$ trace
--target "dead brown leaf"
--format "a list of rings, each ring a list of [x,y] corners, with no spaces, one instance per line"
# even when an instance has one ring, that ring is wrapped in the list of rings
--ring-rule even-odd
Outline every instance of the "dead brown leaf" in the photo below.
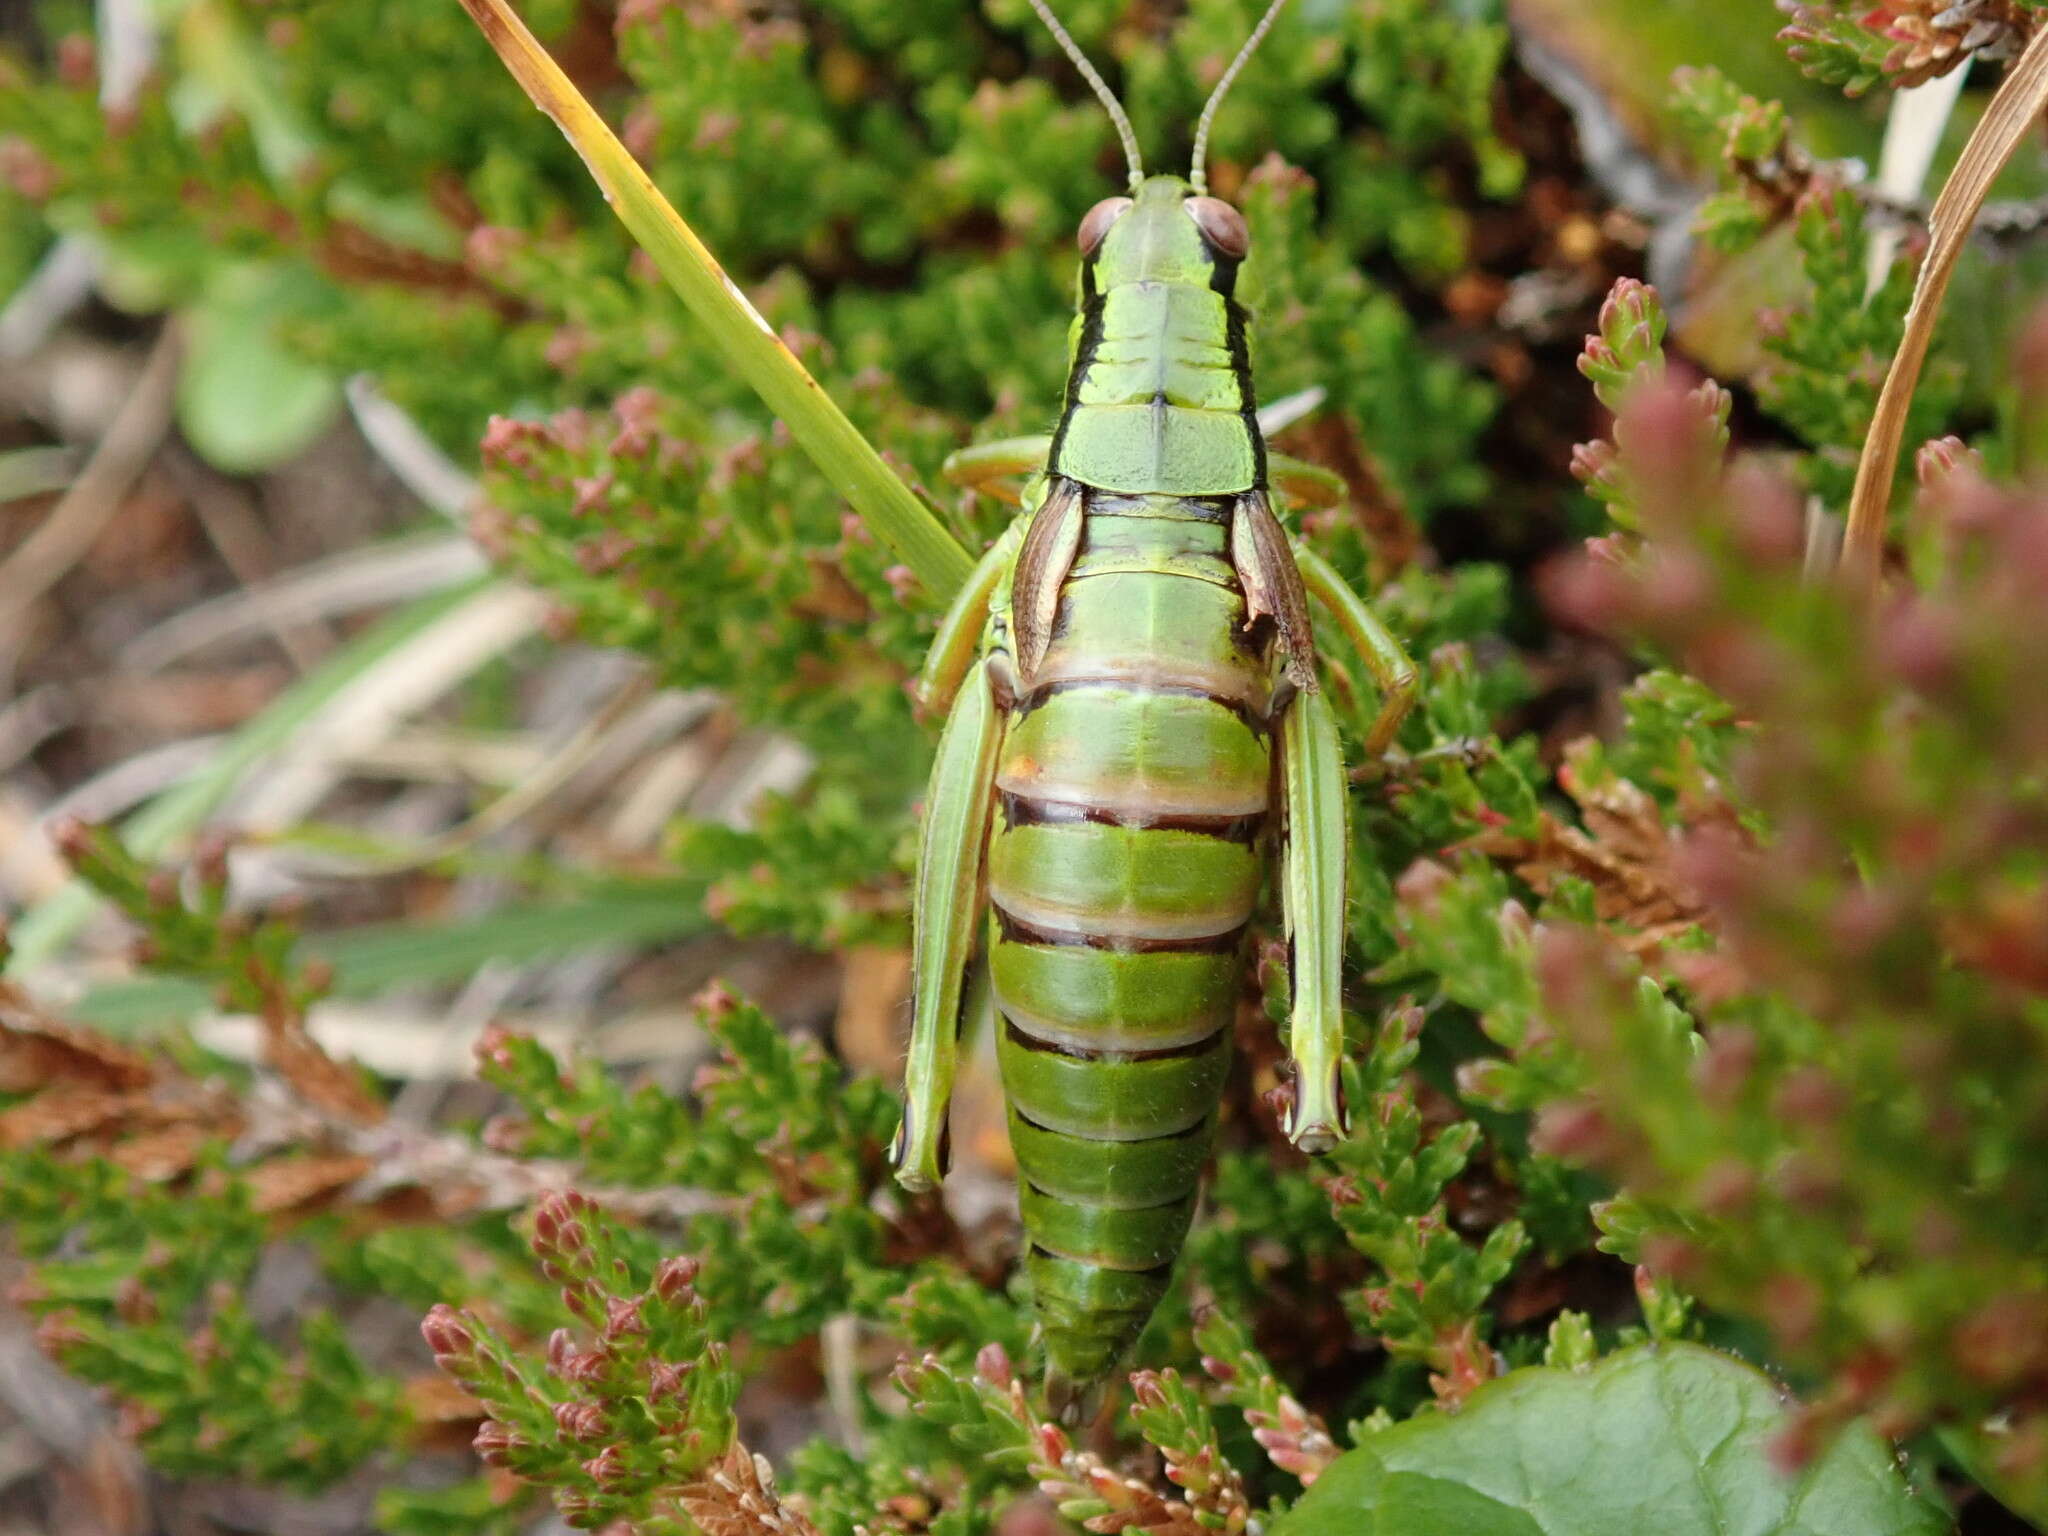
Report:
[[[818,1528],[802,1513],[782,1503],[774,1487],[772,1472],[765,1459],[754,1456],[735,1440],[718,1463],[681,1489],[677,1497],[684,1511],[706,1536],[818,1536]]]
[[[1593,888],[1596,914],[1602,921],[1630,931],[1620,937],[1624,948],[1646,958],[1696,926],[1714,931],[1714,914],[1680,869],[1683,838],[1710,826],[1748,841],[1731,806],[1724,800],[1687,806],[1684,826],[1676,829],[1667,824],[1657,802],[1636,784],[1612,775],[1591,776],[1584,766],[1594,744],[1589,737],[1569,746],[1557,780],[1580,809],[1583,827],[1546,815],[1539,833],[1531,838],[1490,830],[1461,845],[1504,861],[1539,894],[1550,895],[1566,877],[1583,880]]]
[[[38,1008],[18,986],[0,981],[0,1093],[31,1093],[56,1082],[91,1083],[109,1091],[147,1087],[155,1072],[145,1056],[102,1035],[64,1023]]]

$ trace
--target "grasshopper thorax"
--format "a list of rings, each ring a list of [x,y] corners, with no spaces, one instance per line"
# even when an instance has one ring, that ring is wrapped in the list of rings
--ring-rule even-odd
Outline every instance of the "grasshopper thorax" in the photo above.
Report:
[[[1152,175],[1138,182],[1132,195],[1100,201],[1082,221],[1079,238],[1083,257],[1081,281],[1083,298],[1129,284],[1147,283],[1210,287],[1228,296],[1233,290],[1238,269],[1249,247],[1243,216],[1222,200],[1195,192],[1188,181],[1173,175]]]

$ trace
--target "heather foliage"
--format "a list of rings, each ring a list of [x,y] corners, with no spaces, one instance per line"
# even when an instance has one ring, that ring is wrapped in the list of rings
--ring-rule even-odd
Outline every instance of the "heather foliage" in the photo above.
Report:
[[[255,1023],[252,1054],[172,1029],[140,1041],[84,1028],[26,983],[0,982],[0,1216],[41,1341],[167,1473],[317,1489],[374,1478],[378,1527],[411,1536],[571,1527],[669,1534],[1088,1532],[1593,1531],[1614,1483],[1713,1465],[1688,1533],[1749,1498],[1772,1530],[1938,1531],[1942,1489],[2048,1519],[2047,813],[2048,588],[2038,388],[1976,399],[1939,358],[1914,420],[1927,446],[1885,599],[1861,609],[1816,576],[1912,286],[1911,248],[1872,277],[1873,211],[1851,178],[1801,152],[1794,116],[1707,69],[1676,83],[1677,113],[1721,173],[1699,231],[1723,257],[1789,252],[1794,296],[1745,310],[1756,366],[1717,382],[1690,365],[1630,234],[1540,130],[1558,109],[1514,60],[1501,4],[1376,0],[1289,14],[1219,125],[1214,183],[1247,213],[1261,391],[1325,397],[1281,445],[1343,477],[1344,503],[1301,519],[1301,536],[1366,591],[1423,667],[1420,703],[1383,761],[1355,750],[1375,700],[1341,638],[1321,637],[1353,764],[1347,1141],[1311,1163],[1283,1140],[1286,943],[1263,921],[1204,1205],[1169,1294],[1091,1422],[1065,1422],[1046,1399],[999,1152],[968,1146],[947,1197],[906,1195],[888,1177],[893,1085],[719,987],[692,1006],[704,1060],[666,1083],[494,1026],[475,1051],[485,1110],[432,1121],[318,1043],[322,1009],[375,987],[346,931],[247,899],[224,839],[145,859],[114,828],[68,825],[64,855],[133,933],[132,970]],[[140,94],[103,114],[83,6],[51,4],[48,58],[0,61],[0,209],[36,210],[0,247],[0,284],[60,235],[90,240],[121,303],[180,317],[185,434],[231,468],[294,453],[359,371],[479,477],[475,540],[553,606],[555,636],[637,652],[654,686],[711,691],[806,764],[801,784],[738,819],[681,818],[660,864],[505,865],[507,883],[583,901],[595,942],[629,947],[706,928],[833,953],[858,977],[906,943],[907,878],[931,736],[907,696],[934,604],[764,416],[612,221],[558,134],[522,103],[453,1],[189,0]],[[1009,509],[940,480],[944,455],[971,439],[1042,429],[1062,379],[1075,217],[1115,181],[1110,130],[1021,4],[532,3],[521,9],[783,335],[970,548],[986,547]],[[2037,8],[1984,3],[1790,8],[1793,57],[1853,92],[2012,56]],[[1242,7],[1202,0],[1169,20],[1113,3],[1061,7],[1167,155],[1244,31]],[[263,1305],[278,1266],[312,1274],[289,1316]],[[283,410],[249,427],[250,357]]]

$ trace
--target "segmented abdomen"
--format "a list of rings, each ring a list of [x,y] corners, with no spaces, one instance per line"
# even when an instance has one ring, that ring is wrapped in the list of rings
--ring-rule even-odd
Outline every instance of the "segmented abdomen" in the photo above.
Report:
[[[1159,1300],[1191,1217],[1226,1069],[1247,925],[1261,884],[1260,840],[1270,796],[1269,666],[1243,634],[1245,606],[1227,551],[1229,500],[1113,496],[1090,491],[1081,549],[1062,589],[1051,646],[1012,711],[996,776],[998,798],[988,855],[992,977],[1002,1020],[999,1054],[1010,1110],[1031,1276],[1053,1366],[1084,1380],[1110,1370]]]

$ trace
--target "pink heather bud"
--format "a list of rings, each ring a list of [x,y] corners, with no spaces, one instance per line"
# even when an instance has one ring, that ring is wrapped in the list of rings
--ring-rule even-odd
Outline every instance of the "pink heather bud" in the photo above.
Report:
[[[659,147],[661,124],[660,115],[643,102],[630,111],[622,127],[620,136],[628,151],[637,159],[644,161],[652,156]]]
[[[88,1336],[80,1325],[76,1314],[67,1312],[49,1314],[40,1320],[35,1330],[36,1345],[45,1353],[53,1357],[61,1357],[65,1352],[88,1342]]]
[[[1900,682],[1923,693],[1932,693],[1950,682],[1955,675],[1960,640],[1958,615],[1949,608],[1917,595],[1897,599],[1875,625],[1874,644],[1881,661]]]
[[[578,1217],[595,1209],[594,1203],[577,1192],[571,1190],[551,1193],[536,1208],[533,1220],[536,1237],[549,1246],[572,1252],[581,1251],[587,1247],[588,1235]]]
[[[608,1445],[597,1456],[582,1463],[582,1470],[603,1488],[615,1488],[624,1482],[631,1474],[623,1454],[617,1445]]]
[[[73,815],[64,815],[49,824],[48,835],[51,843],[66,860],[75,863],[91,854],[94,847],[94,828],[80,817]]]
[[[97,54],[94,39],[86,33],[69,33],[58,42],[56,53],[56,75],[63,84],[73,89],[85,89],[95,85],[98,75]]]
[[[115,1297],[115,1307],[117,1314],[123,1321],[132,1325],[146,1324],[157,1320],[160,1310],[157,1299],[149,1290],[140,1275],[131,1274],[118,1285]]]
[[[899,602],[907,604],[913,602],[919,589],[918,580],[909,566],[902,564],[894,564],[885,569],[883,575],[891,590],[893,597]]]
[[[613,1296],[606,1299],[606,1319],[603,1330],[603,1337],[608,1342],[615,1342],[624,1337],[646,1334],[647,1328],[641,1316],[641,1299],[637,1297],[629,1298]]]
[[[556,1328],[549,1336],[545,1350],[545,1355],[550,1371],[558,1376],[567,1376],[577,1355],[572,1334],[568,1328]]]
[[[1961,439],[1952,435],[1925,442],[1916,453],[1914,464],[1917,482],[1924,489],[1934,489],[1951,476],[1961,472],[1981,475],[1982,457]]]
[[[1527,909],[1517,900],[1511,898],[1502,903],[1497,915],[1497,923],[1503,938],[1511,941],[1528,939],[1533,931],[1533,921]]]
[[[1630,577],[1612,562],[1596,557],[1590,545],[1585,553],[1548,560],[1535,572],[1535,585],[1546,609],[1562,624],[1596,634],[1611,633],[1628,622],[1634,610],[1635,596]]]
[[[1455,877],[1447,867],[1431,859],[1421,858],[1410,864],[1397,879],[1395,887],[1398,900],[1402,905],[1426,913],[1434,910],[1438,898],[1447,887],[1454,883]]]
[[[1512,1063],[1497,1057],[1469,1059],[1459,1065],[1455,1073],[1455,1083],[1460,1097],[1470,1102],[1505,1112],[1511,1107],[1510,1098],[1520,1076]]]
[[[1754,566],[1783,568],[1793,566],[1803,560],[1806,540],[1803,504],[1794,488],[1780,477],[1746,462],[1740,463],[1729,473],[1725,502],[1728,525],[1739,550]]]
[[[433,1306],[420,1325],[422,1334],[438,1363],[446,1364],[468,1359],[476,1350],[476,1339],[453,1307],[444,1303]]]
[[[554,1418],[557,1428],[565,1439],[580,1442],[592,1442],[602,1437],[608,1427],[607,1416],[598,1404],[588,1401],[574,1401],[557,1404],[554,1410]]]
[[[652,387],[643,385],[627,390],[614,401],[612,409],[615,416],[625,427],[639,433],[651,435],[657,431],[663,407],[663,399],[660,393]]]
[[[613,457],[619,459],[643,458],[653,449],[655,440],[652,434],[644,428],[630,424],[621,427],[608,445],[607,452]],[[644,517],[648,509],[642,507],[635,510]]]
[[[695,1368],[694,1362],[674,1363],[662,1361],[650,1362],[648,1398],[653,1404],[674,1400],[683,1396],[689,1379]]]
[[[0,135],[0,182],[5,182],[18,196],[32,203],[40,203],[52,196],[59,186],[59,176],[50,161],[23,138]]]
[[[1162,1406],[1166,1400],[1159,1373],[1149,1370],[1142,1370],[1131,1374],[1130,1381],[1134,1398],[1138,1406],[1144,1408],[1154,1408]]]
[[[1713,597],[1714,576],[1705,559],[1692,551],[1667,546],[1656,548],[1645,562],[1640,585],[1640,597],[1650,619],[1663,624],[1686,624],[1705,609]]]
[[[465,260],[473,271],[487,275],[499,270],[523,241],[523,237],[513,229],[484,225],[471,230],[465,242]]]
[[[1655,287],[1631,276],[1616,280],[1601,308],[1598,322],[1601,334],[1620,343],[1656,345],[1664,327],[1658,317],[1661,311],[1661,302]]]
[[[1606,1117],[1595,1105],[1582,1102],[1562,1102],[1545,1106],[1538,1114],[1530,1139],[1531,1149],[1541,1154],[1573,1162],[1595,1161],[1612,1150],[1613,1137]]]
[[[1702,1209],[1711,1216],[1726,1218],[1739,1214],[1756,1195],[1758,1180],[1753,1170],[1739,1159],[1729,1158],[1716,1163],[1702,1174],[1697,1184],[1695,1198]]]
[[[2048,1365],[2048,1305],[2039,1295],[2009,1294],[1994,1298],[1956,1327],[1952,1340],[1953,1357],[1963,1372],[1989,1387],[2000,1388],[2041,1374]]]
[[[607,1372],[610,1357],[604,1349],[593,1349],[576,1353],[568,1358],[562,1379],[572,1384],[589,1384],[599,1381]]]
[[[1063,1464],[1071,1452],[1071,1444],[1067,1436],[1058,1426],[1048,1423],[1042,1423],[1035,1426],[1033,1433],[1037,1446],[1039,1459],[1044,1463],[1056,1466]]]
[[[1704,1256],[1696,1244],[1686,1238],[1670,1233],[1652,1233],[1645,1237],[1642,1244],[1643,1263],[1639,1268],[1639,1273],[1684,1283],[1696,1277],[1701,1268]],[[1638,1289],[1643,1287],[1639,1278]]]
[[[1826,1070],[1818,1066],[1804,1066],[1787,1074],[1774,1097],[1773,1110],[1777,1117],[1797,1125],[1813,1128],[1825,1128],[1839,1118],[1846,1105],[1846,1093]]]
[[[1754,1032],[1742,1026],[1719,1026],[1709,1032],[1704,1050],[1693,1064],[1692,1076],[1703,1097],[1716,1106],[1728,1106],[1748,1083],[1760,1051]]]
[[[2048,306],[2037,305],[2023,325],[2013,355],[2013,370],[2015,381],[2036,408],[2048,394]]]
[[[516,1036],[503,1025],[493,1021],[480,1032],[473,1049],[479,1065],[507,1069],[513,1066],[515,1059],[513,1048]]]
[[[1707,827],[1692,832],[1679,844],[1675,861],[1678,877],[1714,906],[1725,907],[1740,902],[1748,893],[1758,869],[1758,860],[1737,834],[1723,828]]]
[[[1775,1181],[1781,1196],[1791,1205],[1803,1211],[1818,1212],[1830,1206],[1840,1193],[1841,1181],[1838,1171],[1814,1156],[1795,1154],[1782,1161],[1777,1170]]]
[[[1000,1343],[990,1342],[979,1350],[975,1358],[976,1375],[989,1384],[1003,1390],[1008,1390],[1015,1379],[1010,1359]]]
[[[550,367],[562,372],[570,371],[590,348],[589,332],[578,324],[560,326],[552,333],[543,353],[544,360]]]
[[[1896,894],[1880,887],[1858,886],[1843,893],[1827,916],[1827,929],[1842,958],[1862,957],[1885,941],[1895,930],[1902,915]]]
[[[1800,1351],[1811,1343],[1820,1324],[1823,1298],[1818,1286],[1805,1276],[1782,1272],[1766,1281],[1758,1295],[1759,1310],[1764,1320],[1787,1350]]]
[[[1282,1126],[1290,1122],[1297,1100],[1296,1086],[1291,1077],[1282,1080],[1273,1088],[1261,1095],[1261,1102]]]
[[[536,423],[494,414],[490,419],[479,444],[480,453],[487,466],[501,461],[523,466],[531,460],[530,446],[546,436],[545,430]]]
[[[228,862],[233,843],[233,836],[224,829],[215,828],[207,831],[195,842],[191,862],[196,877],[205,885],[218,888],[226,885],[229,874]]]
[[[529,1447],[531,1443],[509,1426],[499,1421],[487,1419],[478,1429],[472,1441],[472,1448],[485,1464],[495,1467],[505,1467],[513,1453]]]
[[[488,1150],[505,1155],[518,1155],[526,1149],[531,1128],[530,1122],[515,1114],[501,1114],[490,1117],[480,1129],[479,1139]]]
[[[654,1292],[665,1303],[671,1306],[682,1306],[692,1299],[694,1282],[700,1270],[699,1262],[693,1257],[686,1255],[676,1255],[664,1260],[654,1275]]]
[[[730,1017],[739,1007],[738,999],[722,982],[714,981],[701,990],[692,1001],[692,1008],[708,1021],[715,1022]]]
[[[1603,438],[1575,444],[1571,451],[1570,472],[1583,484],[1590,484],[1604,479],[1613,471],[1619,459],[1613,444]]]

